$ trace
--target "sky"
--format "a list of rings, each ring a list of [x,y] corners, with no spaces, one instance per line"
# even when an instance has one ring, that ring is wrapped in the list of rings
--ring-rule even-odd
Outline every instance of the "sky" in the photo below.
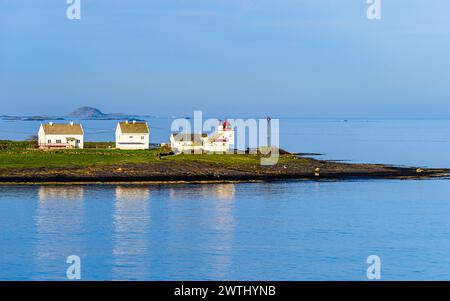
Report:
[[[80,106],[93,106],[109,113],[119,112],[160,116],[192,116],[194,110],[202,110],[204,115],[229,118],[270,116],[277,117],[322,118],[450,118],[450,0],[382,0],[382,20],[367,20],[367,0],[81,0],[81,20],[69,20],[66,16],[67,0],[0,0],[0,115],[14,115],[65,114]]]

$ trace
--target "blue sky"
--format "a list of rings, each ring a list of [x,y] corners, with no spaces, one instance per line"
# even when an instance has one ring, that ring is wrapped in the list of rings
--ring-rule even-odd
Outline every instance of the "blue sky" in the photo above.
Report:
[[[450,118],[450,2],[446,0],[383,0],[381,21],[366,20],[366,0],[124,0],[82,0],[82,20],[72,21],[66,18],[66,0],[0,0],[0,114],[63,114],[81,105],[91,105],[108,112],[140,113],[169,116],[191,116],[193,110],[202,109],[205,115],[234,117],[261,116],[320,118]]]

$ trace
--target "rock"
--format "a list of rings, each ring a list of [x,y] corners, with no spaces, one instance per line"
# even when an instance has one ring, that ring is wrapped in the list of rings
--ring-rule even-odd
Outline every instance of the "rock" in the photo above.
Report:
[[[315,176],[320,176],[320,168],[315,168]]]

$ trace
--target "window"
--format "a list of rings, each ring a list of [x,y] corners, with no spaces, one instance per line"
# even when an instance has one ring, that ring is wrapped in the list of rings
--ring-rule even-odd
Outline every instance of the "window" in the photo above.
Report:
[[[57,139],[56,142],[57,144],[61,144],[61,139]]]
[[[82,142],[81,141],[77,139],[76,142],[78,143]]]
[[[144,136],[141,136],[141,140],[144,140]]]
[[[134,136],[129,136],[130,139],[134,138],[132,137]]]
[[[46,142],[49,144],[51,144],[51,139],[50,139]]]

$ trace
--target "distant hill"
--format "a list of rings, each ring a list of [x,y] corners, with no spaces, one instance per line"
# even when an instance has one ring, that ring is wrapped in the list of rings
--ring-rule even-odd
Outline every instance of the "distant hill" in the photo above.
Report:
[[[67,117],[78,118],[100,118],[105,117],[109,114],[106,114],[100,111],[99,109],[91,107],[81,107],[77,109],[68,114]]]
[[[86,107],[81,107],[75,110],[66,116],[68,118],[80,119],[89,120],[113,120],[132,119],[140,121],[139,117],[149,117],[147,116],[136,115],[132,115],[121,113],[104,113],[98,109],[93,107],[89,107],[85,106]]]

